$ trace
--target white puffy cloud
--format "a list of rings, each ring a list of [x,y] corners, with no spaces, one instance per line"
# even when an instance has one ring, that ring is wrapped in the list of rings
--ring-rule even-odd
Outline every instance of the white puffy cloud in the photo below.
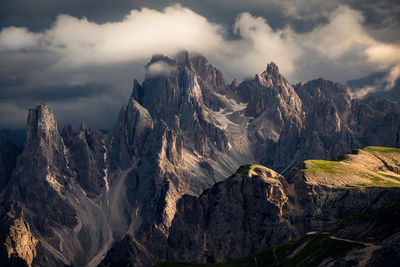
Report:
[[[50,44],[49,49],[62,55],[61,66],[70,66],[75,67],[90,64],[105,64],[125,62],[149,58],[153,53],[173,54],[183,49],[190,49],[202,52],[218,49],[223,40],[221,26],[210,23],[203,17],[186,8],[176,5],[167,8],[161,12],[155,10],[144,8],[140,10],[134,10],[121,21],[102,24],[98,24],[89,21],[85,18],[80,19],[67,15],[60,15],[51,29],[45,32],[45,40]]]
[[[391,44],[379,43],[377,42],[372,45],[366,49],[366,53],[368,57],[369,61],[377,63],[383,66],[384,67],[386,66],[395,64],[400,62],[400,47],[399,45]]]
[[[27,50],[31,50],[39,48],[39,43],[42,37],[42,34],[33,33],[28,31],[27,28],[21,27],[9,27],[3,29],[0,33],[0,51],[10,51]]]

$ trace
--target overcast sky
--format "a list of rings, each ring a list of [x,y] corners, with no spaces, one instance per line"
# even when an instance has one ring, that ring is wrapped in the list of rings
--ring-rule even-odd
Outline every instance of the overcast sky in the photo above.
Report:
[[[384,1],[356,0],[350,1],[290,0],[189,0],[185,1],[125,0],[5,0],[0,2],[0,129],[8,128],[15,129],[24,127],[28,110],[43,102],[52,107],[60,126],[71,121],[75,127],[82,121],[100,128],[112,129],[115,125],[118,112],[127,102],[131,91],[133,79],[143,80],[145,66],[152,54],[162,53],[170,56],[183,49],[204,54],[210,62],[222,71],[228,84],[234,78],[242,79],[263,71],[268,62],[274,61],[291,83],[303,82],[320,77],[343,83],[348,80],[360,78],[379,71],[386,71],[388,84],[400,76],[400,4],[396,1]]]

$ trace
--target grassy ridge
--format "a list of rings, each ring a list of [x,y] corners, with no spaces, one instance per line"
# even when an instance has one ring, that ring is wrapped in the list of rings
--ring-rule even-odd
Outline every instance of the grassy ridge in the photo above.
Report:
[[[359,150],[366,151],[370,151],[384,153],[399,153],[400,155],[400,148],[387,147],[373,146],[369,146]]]
[[[321,184],[331,186],[350,188],[371,187],[400,187],[400,176],[392,171],[397,168],[400,161],[400,148],[370,146],[356,150],[354,154],[347,154],[337,158],[335,161],[319,160],[308,160],[304,162],[306,167],[303,171],[308,181],[312,183]]]

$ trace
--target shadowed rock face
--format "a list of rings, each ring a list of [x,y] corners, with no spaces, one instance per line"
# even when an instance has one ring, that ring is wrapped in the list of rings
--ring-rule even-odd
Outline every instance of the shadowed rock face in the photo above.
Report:
[[[38,240],[32,265],[52,265],[67,264],[95,266],[106,256],[103,265],[132,262],[147,266],[169,257],[178,258],[187,254],[188,259],[207,261],[225,259],[260,249],[321,225],[319,221],[310,219],[330,195],[339,196],[343,191],[304,183],[304,177],[300,174],[283,177],[271,171],[263,171],[251,178],[238,174],[215,186],[211,194],[201,193],[232,174],[243,164],[258,162],[286,173],[304,159],[313,158],[330,159],[362,145],[400,146],[399,108],[393,103],[371,99],[352,99],[345,88],[337,84],[320,79],[303,85],[291,86],[274,63],[268,64],[265,71],[253,79],[226,85],[221,72],[209,64],[203,56],[182,52],[172,58],[160,55],[154,56],[146,67],[146,78],[142,84],[134,81],[132,94],[126,106],[121,111],[112,134],[103,134],[93,127],[82,126],[75,132],[70,125],[64,127],[61,136],[51,110],[44,104],[29,112],[25,145],[13,168],[5,159],[4,154],[16,157],[11,146],[0,141],[1,171],[9,174],[0,180],[4,185],[1,208],[2,222],[1,241],[6,239],[13,218],[22,218],[32,236]],[[349,208],[342,214],[336,214],[333,207],[328,216],[343,216],[357,210]],[[348,199],[365,198],[365,192],[360,189]],[[194,247],[190,254],[180,244]],[[319,196],[308,196],[308,192],[317,192]],[[366,189],[372,197],[377,191]],[[298,212],[300,205],[308,212]],[[195,220],[200,224],[192,225],[190,220]],[[256,225],[264,227],[262,231]]]
[[[107,151],[106,145],[107,141],[106,137],[95,128],[88,128],[82,123],[77,133],[74,132],[71,125],[67,125],[63,128],[62,137],[65,145],[66,157],[70,159],[69,166],[71,170],[76,173],[76,178],[78,182],[87,193],[91,194],[100,195],[104,188],[106,187],[104,178],[107,171],[107,158],[103,155],[106,155]]]
[[[185,195],[177,202],[177,212],[171,227],[168,241],[169,249],[168,258],[204,262],[223,261],[227,259],[249,254],[274,244],[278,244],[296,235],[295,229],[288,220],[288,215],[283,207],[287,205],[288,198],[284,191],[284,178],[273,171],[261,166],[251,166],[250,174],[242,174],[238,173],[206,190],[199,198],[192,196]]]

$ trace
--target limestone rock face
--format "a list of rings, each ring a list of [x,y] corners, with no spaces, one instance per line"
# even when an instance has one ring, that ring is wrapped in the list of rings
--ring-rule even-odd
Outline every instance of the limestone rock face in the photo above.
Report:
[[[11,224],[9,231],[4,244],[7,250],[8,264],[11,264],[15,258],[18,262],[19,259],[24,260],[26,264],[30,267],[34,258],[36,255],[36,246],[38,241],[31,233],[29,225],[21,218],[16,218]]]
[[[249,173],[238,173],[206,190],[199,198],[186,195],[178,201],[176,214],[171,227],[168,242],[170,247],[168,257],[172,259],[180,259],[203,262],[218,262],[248,254],[262,249],[271,245],[278,244],[295,236],[295,230],[288,220],[288,215],[285,208],[288,198],[284,191],[284,178],[273,171],[261,166],[251,166]]]
[[[71,125],[66,125],[63,129],[62,135],[65,146],[66,158],[69,160],[68,165],[71,170],[75,172],[77,181],[87,193],[99,195],[106,187],[106,182],[104,178],[107,174],[108,170],[107,155],[107,141],[101,132],[94,128],[87,128],[85,124],[82,124],[77,133],[74,132]]]
[[[35,110],[30,110],[27,122],[27,133],[24,148],[20,156],[18,157],[15,170],[11,179],[7,193],[10,198],[16,196],[31,210],[45,219],[48,215],[53,220],[60,222],[66,222],[72,225],[76,222],[73,211],[62,201],[63,195],[68,184],[68,181],[71,171],[67,165],[67,160],[64,153],[64,144],[62,139],[58,132],[58,126],[50,109],[43,104],[38,106]],[[51,199],[52,201],[44,203],[43,199]],[[45,227],[45,225],[37,225],[40,227]]]
[[[153,127],[153,121],[148,111],[144,108],[132,97],[131,98],[126,109],[121,110],[116,128],[114,129],[111,152],[112,167],[125,169],[131,166],[134,159],[135,155],[139,154],[146,141],[147,136],[149,132]]]
[[[242,81],[235,90],[241,102],[247,103],[246,113],[251,119],[248,127],[250,140],[253,145],[253,150],[257,158],[261,158],[265,164],[274,168],[278,166],[285,166],[292,161],[292,156],[287,156],[296,154],[296,148],[300,138],[299,134],[304,124],[304,119],[303,103],[289,82],[280,74],[278,66],[271,62],[263,73],[255,75],[254,79]],[[283,147],[278,149],[288,154],[281,156],[273,151],[277,144]],[[279,139],[284,139],[285,143],[279,144]]]

